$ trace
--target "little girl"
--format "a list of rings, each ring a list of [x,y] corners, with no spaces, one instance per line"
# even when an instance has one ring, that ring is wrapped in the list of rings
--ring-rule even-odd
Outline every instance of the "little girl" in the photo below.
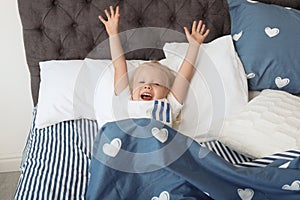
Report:
[[[176,76],[171,71],[169,68],[157,62],[146,62],[140,65],[135,71],[132,82],[132,86],[129,90],[129,81],[126,61],[118,32],[120,14],[118,5],[115,11],[111,5],[110,8],[110,14],[107,9],[104,11],[107,18],[107,21],[101,16],[99,16],[100,21],[105,25],[109,38],[110,48],[114,70],[114,85],[115,95],[119,95],[126,92],[129,94],[128,112],[130,117],[145,117],[152,118],[159,120],[168,125],[172,126],[172,122],[176,119],[182,108],[184,100],[186,96],[190,81],[194,73],[194,65],[198,54],[199,48],[209,33],[209,29],[206,29],[201,20],[198,23],[194,20],[191,33],[185,26],[184,29],[189,45],[185,58]]]

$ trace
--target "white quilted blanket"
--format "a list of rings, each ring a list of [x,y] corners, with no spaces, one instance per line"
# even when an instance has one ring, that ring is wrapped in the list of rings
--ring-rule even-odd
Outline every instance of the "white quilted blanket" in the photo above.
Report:
[[[272,90],[263,90],[258,96],[253,99],[237,114],[225,120],[224,125],[221,131],[219,140],[240,153],[256,158],[270,155],[292,149],[300,149],[300,97],[298,97],[282,91]]]

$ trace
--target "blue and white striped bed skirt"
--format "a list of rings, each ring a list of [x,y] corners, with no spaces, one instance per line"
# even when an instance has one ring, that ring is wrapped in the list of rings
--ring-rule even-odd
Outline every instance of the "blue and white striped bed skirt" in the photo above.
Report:
[[[23,155],[23,159],[21,165],[21,174],[15,195],[15,200],[32,200],[41,199],[50,200],[69,199],[76,200],[85,199],[85,195],[87,190],[89,179],[89,167],[91,159],[91,155],[93,142],[98,130],[97,122],[93,120],[83,119],[67,121],[42,129],[35,128],[35,123],[36,108],[33,113],[33,120],[32,127],[28,136]],[[253,160],[232,150],[218,141],[210,141],[201,144],[236,166],[245,167],[264,167],[278,159],[289,161],[300,156],[300,151],[287,152],[260,159]]]
[[[31,130],[28,136],[26,145],[23,154],[23,159],[21,165],[21,174],[15,195],[15,199],[21,200],[38,199],[53,199],[57,200],[62,199],[85,199],[85,193],[88,185],[89,175],[89,165],[91,158],[91,150],[94,139],[98,129],[96,121],[84,119],[74,120],[59,123],[55,125],[42,129],[35,128],[34,120],[32,126]],[[32,118],[35,119],[36,110],[35,110]]]

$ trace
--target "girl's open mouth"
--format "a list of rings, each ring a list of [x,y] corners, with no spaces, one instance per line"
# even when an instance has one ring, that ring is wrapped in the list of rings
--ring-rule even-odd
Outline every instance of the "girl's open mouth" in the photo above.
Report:
[[[146,92],[141,94],[141,98],[142,100],[146,100],[147,101],[152,100],[152,95],[149,93]]]

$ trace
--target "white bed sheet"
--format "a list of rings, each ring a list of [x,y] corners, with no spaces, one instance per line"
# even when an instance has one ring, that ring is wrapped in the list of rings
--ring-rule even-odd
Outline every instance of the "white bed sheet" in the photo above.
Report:
[[[223,128],[220,134],[219,140],[233,149],[245,155],[257,158],[292,149],[300,149],[300,98],[294,95],[292,95],[286,92],[274,90],[264,90],[259,95],[254,98],[245,106],[241,112],[225,120]]]

